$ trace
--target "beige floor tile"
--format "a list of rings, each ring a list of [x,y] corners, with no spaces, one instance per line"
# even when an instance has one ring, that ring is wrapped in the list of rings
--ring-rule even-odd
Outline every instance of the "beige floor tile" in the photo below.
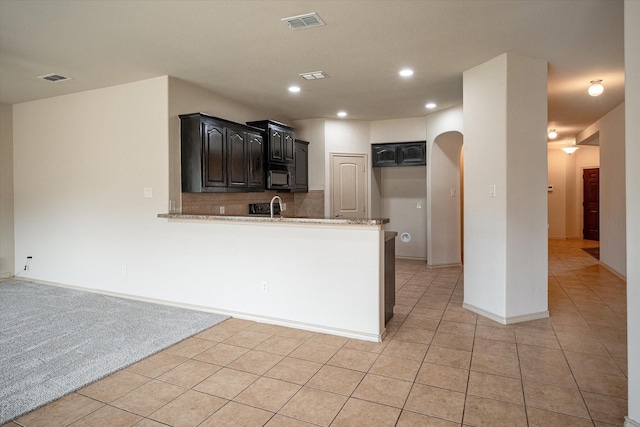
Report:
[[[256,349],[257,350],[280,355],[285,356],[289,354],[298,347],[306,341],[301,339],[286,337],[278,335],[274,335],[269,338],[257,346]]]
[[[553,364],[562,366],[566,366],[567,362],[564,354],[562,350],[524,344],[520,344],[518,347],[518,353],[520,360],[538,361],[547,364]]]
[[[333,335],[317,333],[310,338],[309,337],[309,342],[341,347],[350,339],[347,338]]]
[[[136,425],[136,427],[164,427],[167,425],[148,419],[150,418],[144,418],[141,420]]]
[[[388,343],[388,339],[384,342],[379,343],[377,342],[372,342],[355,339],[349,339],[344,345],[343,347],[346,348],[380,354],[384,349]]]
[[[278,412],[282,415],[321,426],[328,426],[342,408],[347,400],[346,396],[331,393],[320,390],[307,387],[303,387],[300,391],[290,399],[284,407]]]
[[[290,382],[301,385],[304,385],[323,365],[319,363],[309,361],[290,357],[286,357],[264,374],[267,377]]]
[[[378,357],[369,371],[371,373],[408,381],[414,381],[421,365],[420,361],[396,357],[384,355]]]
[[[467,351],[452,349],[444,347],[440,347],[432,345],[429,349],[424,360],[425,362],[430,363],[444,365],[464,369],[469,369],[472,353]]]
[[[506,402],[469,395],[466,400],[464,414],[464,425],[483,427],[483,426],[492,427],[527,427],[527,418],[524,406]]]
[[[516,340],[517,344],[524,344],[534,346],[539,346],[554,349],[560,349],[560,345],[558,340],[554,333],[550,333],[544,332],[540,333],[531,329],[520,329],[516,328],[515,332],[516,336]]]
[[[188,358],[164,352],[159,352],[126,368],[127,371],[152,378],[155,378],[186,361]]]
[[[395,407],[401,409],[403,406],[412,387],[413,382],[410,382],[372,374],[366,374],[352,395],[352,397],[372,402]]]
[[[552,385],[565,388],[577,389],[578,388],[571,370],[567,365],[548,364],[535,360],[521,360],[520,363],[522,378],[525,381],[535,382]]]
[[[606,356],[609,354],[605,347],[598,338],[587,338],[578,336],[559,334],[558,339],[563,350],[566,351],[571,351]]]
[[[215,342],[222,342],[230,337],[236,333],[237,331],[226,328],[222,328],[217,325],[210,328],[194,336],[195,337]]]
[[[264,427],[314,427],[316,425],[299,420],[278,414],[275,414]]]
[[[250,330],[244,330],[233,335],[225,340],[224,343],[230,345],[247,348],[254,348],[272,336],[272,334],[268,333],[259,332]]]
[[[479,372],[471,371],[469,377],[468,394],[478,396],[485,398],[498,400],[519,405],[524,405],[522,384],[521,380],[512,378]]]
[[[164,351],[168,353],[184,357],[191,358],[204,351],[214,346],[215,342],[208,340],[196,337],[191,337],[183,341],[168,348]]]
[[[150,378],[123,370],[110,375],[87,386],[77,391],[77,393],[105,403],[109,403],[129,392],[137,388],[150,381]]]
[[[503,357],[510,357],[516,359],[518,358],[518,354],[517,347],[515,342],[503,341],[481,338],[477,336],[475,338],[473,350],[474,353],[493,355]]]
[[[414,382],[437,387],[466,393],[469,374],[469,370],[442,365],[424,362]]]
[[[444,314],[444,310],[415,306],[410,313],[412,316],[428,318],[437,320],[441,320]]]
[[[436,331],[438,327],[439,323],[439,319],[434,319],[416,316],[410,315],[404,320],[403,326],[414,328],[422,329],[432,331]]]
[[[264,426],[269,419],[273,417],[273,413],[256,408],[234,402],[229,402],[203,422],[200,427],[242,426],[245,427],[259,427]]]
[[[594,373],[600,373],[608,375],[613,375],[624,376],[614,359],[609,356],[602,356],[575,352],[565,351],[564,354],[572,370],[577,370],[586,371]]]
[[[216,365],[191,359],[190,359],[162,375],[157,379],[173,384],[190,389],[222,368]]]
[[[410,393],[405,406],[407,410],[456,422],[462,422],[462,417],[464,408],[465,394],[453,391],[415,383]]]
[[[515,378],[520,378],[520,373],[519,362],[515,359],[497,356],[473,353],[471,363],[471,370],[492,374],[500,375]]]
[[[278,355],[255,350],[250,350],[250,351],[241,356],[229,364],[228,367],[239,370],[259,375],[262,375],[283,359],[283,356]]]
[[[304,330],[285,327],[281,327],[275,335],[283,336],[298,339],[307,340],[312,337],[313,337],[314,333],[309,331]]]
[[[156,380],[153,380],[115,400],[111,405],[116,407],[145,417],[157,410],[187,390],[184,388]]]
[[[549,427],[553,426],[572,427],[593,427],[593,423],[588,419],[570,416],[564,414],[556,413],[530,407],[528,407],[527,411],[529,427]]]
[[[574,370],[573,374],[580,390],[592,393],[627,399],[627,393],[628,387],[627,382],[627,378],[622,376],[615,376],[579,370]]]
[[[429,345],[431,342],[435,333],[435,332],[431,330],[410,327],[403,324],[399,329],[394,336],[394,340],[401,340],[418,343]]]
[[[438,331],[434,336],[431,345],[442,347],[457,349],[457,350],[472,351],[474,343],[474,335],[463,335],[451,334]]]
[[[363,378],[365,374],[359,371],[326,365],[325,365],[308,381],[307,386],[330,392],[348,396],[351,395]]]
[[[442,320],[448,321],[465,323],[476,324],[478,318],[477,314],[460,307],[453,309],[448,308],[443,315]]]
[[[189,390],[153,413],[148,417],[154,420],[176,427],[190,427],[198,425],[228,402],[227,400],[207,394],[191,390]]]
[[[404,410],[403,410],[395,427],[459,427],[461,423],[456,423],[433,417]]]
[[[562,388],[550,385],[523,381],[526,404],[531,407],[583,418],[589,418],[589,414],[579,391],[575,390]]]
[[[194,359],[205,362],[221,366],[225,366],[232,362],[250,350],[246,348],[220,343],[196,356],[195,355]]]
[[[301,387],[301,386],[287,382],[269,378],[264,377],[260,378],[234,398],[234,402],[241,403],[276,413]]]
[[[508,325],[507,327],[490,326],[478,325],[476,327],[475,336],[477,337],[500,341],[515,342],[515,333],[513,327]]]
[[[105,404],[76,393],[72,393],[16,419],[15,422],[22,426],[37,427],[48,427],[67,426],[87,415],[101,408]]]
[[[70,425],[73,427],[86,427],[105,426],[109,425],[123,427],[132,426],[134,425],[144,418],[142,417],[120,409],[109,406],[103,406],[103,407]]]
[[[582,393],[587,406],[593,420],[617,425],[619,426],[623,424],[624,418],[628,413],[627,399],[623,399],[615,397],[607,396],[585,392]]]
[[[335,354],[326,364],[339,367],[344,367],[365,372],[369,370],[377,358],[378,354],[346,348],[342,348],[335,353]]]
[[[422,361],[427,353],[429,346],[426,344],[421,344],[407,341],[395,340],[391,340],[387,346],[382,352],[383,355],[389,356],[400,357],[406,359],[417,360]]]
[[[307,341],[293,351],[289,356],[319,363],[325,363],[341,348],[334,346],[315,342]]]
[[[215,373],[211,376],[194,387],[194,390],[209,394],[230,400],[236,396],[259,378],[257,375],[228,368],[223,368]]]
[[[395,408],[367,401],[359,400],[360,399],[350,398],[339,413],[334,421],[331,425],[333,427],[347,427],[394,426],[400,414],[400,409]]]
[[[475,336],[476,325],[471,324],[458,322],[454,322],[442,320],[439,325],[437,332],[468,336]]]

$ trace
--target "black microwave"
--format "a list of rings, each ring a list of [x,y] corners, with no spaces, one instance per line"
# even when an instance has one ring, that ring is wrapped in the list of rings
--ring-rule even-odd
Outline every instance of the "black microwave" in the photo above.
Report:
[[[271,164],[267,174],[267,189],[276,190],[290,190],[292,187],[291,178],[291,174],[286,166],[279,166]]]

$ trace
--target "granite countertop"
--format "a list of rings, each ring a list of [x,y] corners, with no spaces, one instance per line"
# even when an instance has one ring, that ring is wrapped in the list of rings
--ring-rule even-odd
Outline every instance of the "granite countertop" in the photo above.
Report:
[[[297,217],[275,216],[272,218],[267,215],[246,215],[242,216],[226,215],[207,215],[171,213],[158,214],[159,218],[192,220],[215,221],[250,222],[273,223],[310,224],[347,225],[380,225],[389,223],[389,218],[366,218],[358,219],[342,218],[320,217]]]

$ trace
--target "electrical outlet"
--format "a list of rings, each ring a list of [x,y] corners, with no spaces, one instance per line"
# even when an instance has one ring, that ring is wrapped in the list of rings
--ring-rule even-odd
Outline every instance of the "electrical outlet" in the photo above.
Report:
[[[422,203],[420,202],[418,202],[416,206],[417,209],[421,209],[422,207]]]
[[[286,203],[282,203],[281,205],[281,209],[282,211],[286,211],[287,209]]]
[[[489,186],[489,197],[495,198],[496,196],[496,186],[497,185],[493,184]]]
[[[219,209],[219,213],[222,215],[226,214],[225,213],[225,206],[220,206]]]
[[[31,261],[33,257],[31,256],[27,256],[27,259],[24,267],[24,271],[29,271],[30,269],[30,261]]]
[[[152,198],[152,188],[144,188],[144,197],[147,198]]]
[[[126,276],[127,274],[127,265],[122,265],[121,268],[121,274]]]
[[[268,293],[269,289],[268,281],[262,281],[261,284],[261,288],[262,292],[267,293]]]

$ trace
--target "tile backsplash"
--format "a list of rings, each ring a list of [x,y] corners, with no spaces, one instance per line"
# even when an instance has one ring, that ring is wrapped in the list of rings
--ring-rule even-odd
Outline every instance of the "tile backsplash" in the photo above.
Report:
[[[221,215],[220,208],[224,206],[224,215],[249,215],[248,204],[253,203],[269,203],[274,195],[278,195],[287,206],[287,210],[282,215],[287,216],[324,217],[324,190],[311,190],[307,193],[292,193],[272,191],[267,191],[260,193],[182,193],[182,214]]]

